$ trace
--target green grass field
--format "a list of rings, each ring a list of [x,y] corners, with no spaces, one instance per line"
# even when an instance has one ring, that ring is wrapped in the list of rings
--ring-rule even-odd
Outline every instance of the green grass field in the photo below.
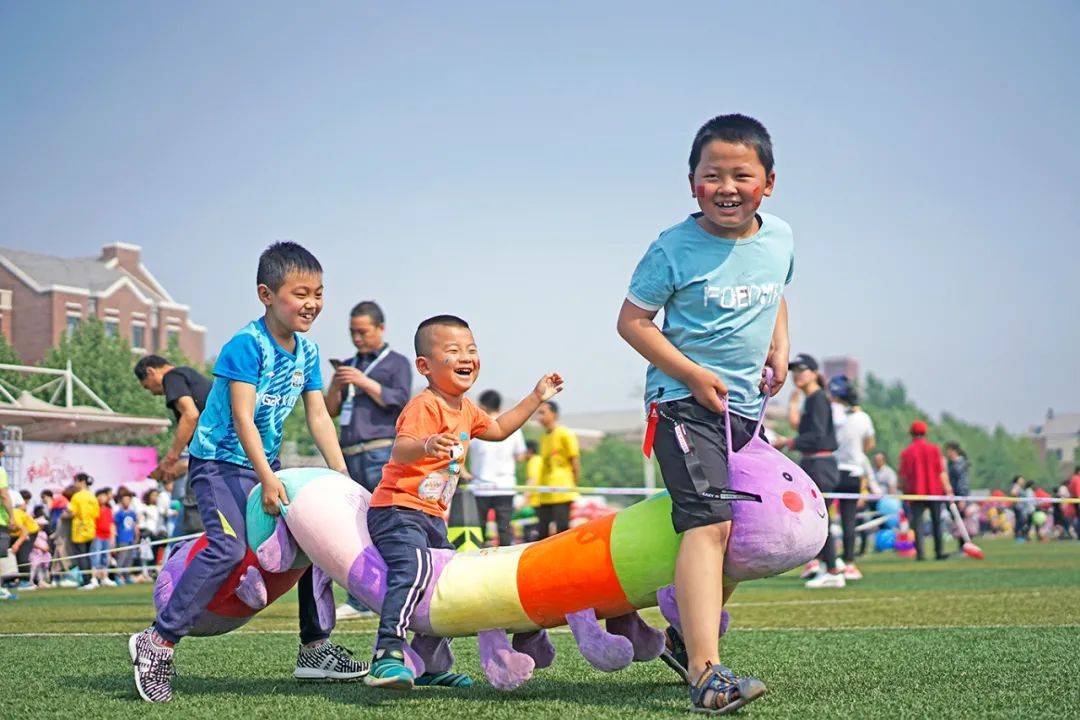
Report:
[[[746,584],[731,599],[732,629],[722,642],[722,659],[739,672],[754,674],[767,682],[768,695],[739,714],[743,717],[1063,718],[1080,716],[1080,542],[1014,545],[1010,540],[983,541],[988,559],[980,563],[958,555],[944,562],[914,563],[888,555],[870,557],[860,564],[867,578],[842,590],[806,591],[794,574]],[[519,718],[526,720],[557,718],[689,717],[686,690],[659,660],[607,675],[593,669],[580,657],[568,633],[553,636],[560,656],[515,693],[498,693],[482,680],[474,639],[455,640],[458,668],[480,681],[469,691],[426,689],[404,695],[370,689],[360,684],[302,684],[290,678],[296,649],[295,596],[285,596],[242,630],[224,637],[188,639],[177,652],[176,701],[163,707],[141,703],[133,688],[125,635],[146,626],[153,614],[147,586],[81,592],[70,590],[37,591],[0,605],[0,717],[118,718],[135,711],[147,717],[222,718],[228,717]],[[353,620],[338,627],[335,640],[365,656],[371,649],[374,623]],[[647,618],[659,625],[659,615],[651,611]]]

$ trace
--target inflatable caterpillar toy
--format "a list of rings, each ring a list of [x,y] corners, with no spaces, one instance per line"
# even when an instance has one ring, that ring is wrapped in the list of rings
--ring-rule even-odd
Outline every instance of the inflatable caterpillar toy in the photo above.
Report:
[[[555,659],[545,629],[568,624],[582,655],[598,669],[610,671],[659,656],[664,646],[663,633],[647,625],[635,611],[658,605],[668,622],[679,626],[671,585],[680,537],[672,530],[670,496],[663,492],[613,515],[606,516],[535,543],[464,552],[432,549],[432,576],[409,625],[416,635],[405,651],[416,673],[448,670],[453,660],[446,638],[478,635],[481,663],[490,682],[499,689],[515,689]],[[260,486],[252,491],[247,504],[248,542],[252,551],[215,597],[192,634],[219,634],[237,627],[294,584],[308,563],[315,563],[314,586],[321,624],[331,628],[334,617],[332,582],[338,583],[373,609],[381,607],[386,585],[386,567],[371,541],[365,520],[371,494],[346,476],[324,469],[292,469],[278,473],[291,500],[279,519],[262,512]],[[738,453],[729,453],[730,485],[724,496],[733,500],[733,524],[724,566],[725,576],[740,581],[776,575],[810,560],[822,549],[827,533],[827,506],[808,475],[757,435]],[[162,571],[155,594],[159,607],[176,576],[200,547],[199,540],[175,553]]]

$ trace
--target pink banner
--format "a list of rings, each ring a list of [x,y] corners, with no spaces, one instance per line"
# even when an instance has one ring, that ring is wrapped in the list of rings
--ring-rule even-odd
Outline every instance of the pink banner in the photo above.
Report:
[[[19,490],[26,489],[31,492],[36,503],[41,490],[48,489],[58,492],[71,483],[75,473],[84,472],[94,478],[93,488],[109,487],[114,490],[123,485],[140,495],[147,489],[156,486],[156,482],[146,477],[158,464],[157,448],[149,447],[78,444],[69,443],[25,442],[20,475],[14,484]]]

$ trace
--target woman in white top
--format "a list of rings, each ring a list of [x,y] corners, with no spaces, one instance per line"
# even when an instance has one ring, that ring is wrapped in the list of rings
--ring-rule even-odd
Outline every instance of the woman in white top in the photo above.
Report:
[[[840,478],[836,491],[842,493],[867,493],[867,454],[875,445],[874,428],[870,417],[857,406],[857,393],[853,384],[845,375],[837,375],[829,380],[828,391],[833,400],[833,417],[838,446],[836,457]],[[861,500],[839,500],[843,547],[844,573],[846,581],[862,579],[862,574],[854,564],[856,539],[856,516]]]

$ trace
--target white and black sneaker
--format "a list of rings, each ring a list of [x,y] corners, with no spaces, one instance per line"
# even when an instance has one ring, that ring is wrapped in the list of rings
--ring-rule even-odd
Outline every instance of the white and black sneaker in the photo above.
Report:
[[[299,648],[294,677],[303,680],[330,680],[345,681],[363,678],[368,672],[370,664],[353,659],[351,650],[331,643],[327,640],[314,647],[307,648],[301,644]]]
[[[136,688],[143,700],[150,702],[169,702],[172,698],[172,679],[176,674],[173,662],[173,649],[156,645],[152,639],[152,627],[133,635],[129,639],[129,652],[133,665]]]

